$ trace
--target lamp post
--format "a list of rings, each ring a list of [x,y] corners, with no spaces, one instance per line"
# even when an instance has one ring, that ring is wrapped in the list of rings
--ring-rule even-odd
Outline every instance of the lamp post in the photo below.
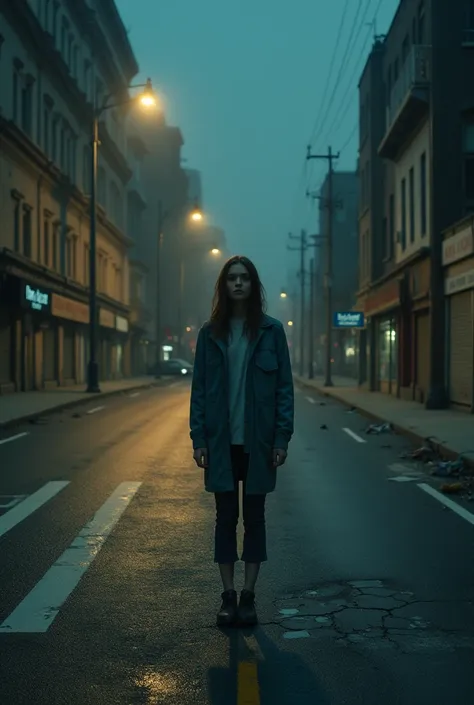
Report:
[[[155,319],[156,331],[155,372],[155,379],[161,379],[160,367],[161,363],[161,258],[164,227],[169,218],[178,213],[183,207],[181,204],[174,208],[164,211],[163,202],[160,198],[158,205],[158,235],[157,252],[156,275],[156,298],[156,315]],[[203,217],[202,212],[197,202],[195,202],[189,217],[193,222],[197,222],[201,221]],[[180,282],[179,305],[181,308],[181,297],[182,277],[184,277],[184,262],[183,255],[180,253]],[[181,341],[181,329],[179,329],[179,336]],[[181,315],[179,312],[179,318],[181,319]]]
[[[96,202],[97,186],[99,141],[99,119],[106,110],[132,103],[136,98],[131,98],[118,103],[108,104],[111,95],[107,95],[100,107],[95,101],[93,111],[92,140],[91,188],[90,203],[90,231],[89,254],[89,357],[87,375],[87,393],[100,393],[99,378],[99,370],[97,358],[97,334],[98,330],[97,307],[96,242],[96,215],[97,207]],[[143,106],[150,107],[157,105],[150,78],[146,83],[137,85],[129,88],[145,88],[140,97],[140,101]]]

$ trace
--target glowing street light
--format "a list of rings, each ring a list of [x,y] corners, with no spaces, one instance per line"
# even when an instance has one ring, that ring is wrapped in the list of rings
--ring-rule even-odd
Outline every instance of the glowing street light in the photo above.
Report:
[[[291,327],[293,326],[293,321],[291,320],[289,321],[288,322],[288,326]]]
[[[215,255],[215,256],[219,255],[221,251],[220,250],[219,248],[214,248],[211,250],[211,254]]]
[[[197,204],[196,203],[191,213],[191,220],[195,222],[199,222],[203,220],[203,215],[201,210]]]
[[[286,299],[287,298],[287,294],[283,289],[280,294],[280,296],[282,299]]]
[[[139,97],[139,101],[143,107],[156,107],[157,103],[157,99],[152,87],[151,79],[147,79],[144,90]]]

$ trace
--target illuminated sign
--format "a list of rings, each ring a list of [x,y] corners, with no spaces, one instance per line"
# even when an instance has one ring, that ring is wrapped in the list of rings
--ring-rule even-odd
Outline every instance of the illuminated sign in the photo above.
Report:
[[[48,292],[40,290],[39,288],[30,286],[29,284],[24,284],[23,296],[25,305],[35,311],[44,311],[49,309],[50,305],[50,295]]]

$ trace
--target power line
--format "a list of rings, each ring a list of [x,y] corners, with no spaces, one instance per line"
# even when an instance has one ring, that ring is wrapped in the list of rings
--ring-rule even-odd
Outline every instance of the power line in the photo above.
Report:
[[[363,0],[359,0],[359,4],[354,22],[350,36],[348,41],[346,47],[330,98],[329,103],[324,115],[320,128],[321,131],[325,125],[330,112],[346,67],[348,58],[353,45],[354,35],[356,42],[366,17],[372,0],[367,0],[363,17],[361,23],[357,25],[357,20],[361,12]],[[356,30],[357,26],[357,35],[355,37]]]
[[[344,27],[350,0],[346,0],[342,13],[337,33],[330,65],[330,69],[328,73],[322,99],[320,105],[320,109],[316,118],[315,122],[309,143],[311,144],[318,129],[322,113],[326,100],[329,89],[333,69],[335,65],[335,59],[339,47],[339,43]],[[359,0],[359,4],[360,6],[363,0]]]
[[[351,89],[353,87],[356,74],[362,70],[359,66],[360,62],[364,59],[366,48],[371,35],[375,20],[384,0],[379,0],[378,4],[375,10],[368,34],[361,51],[354,65],[354,69],[351,75],[346,92],[340,103],[337,111],[339,115],[335,125],[331,127],[325,137],[324,141],[328,141],[329,137],[335,136],[343,123],[346,115],[347,109],[350,107],[352,98]]]

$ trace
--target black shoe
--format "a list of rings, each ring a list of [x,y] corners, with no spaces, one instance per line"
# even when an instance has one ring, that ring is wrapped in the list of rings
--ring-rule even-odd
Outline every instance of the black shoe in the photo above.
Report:
[[[236,622],[237,614],[237,594],[235,590],[227,590],[222,593],[222,604],[217,616],[217,624],[221,626],[228,626],[233,624]]]
[[[245,626],[254,625],[258,623],[258,619],[255,606],[255,593],[249,591],[244,589],[241,593],[238,609],[238,613],[239,623]]]

